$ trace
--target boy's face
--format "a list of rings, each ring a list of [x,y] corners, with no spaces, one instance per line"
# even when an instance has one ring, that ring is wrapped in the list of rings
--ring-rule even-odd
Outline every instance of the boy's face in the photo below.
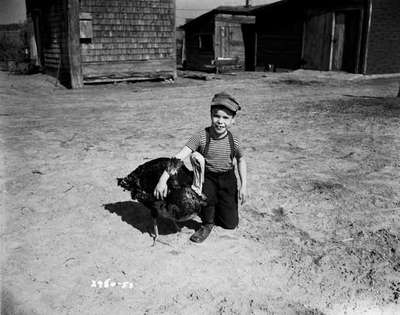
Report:
[[[211,111],[211,126],[217,136],[222,136],[226,134],[228,129],[231,127],[234,122],[234,116],[229,110],[222,108],[212,108]]]

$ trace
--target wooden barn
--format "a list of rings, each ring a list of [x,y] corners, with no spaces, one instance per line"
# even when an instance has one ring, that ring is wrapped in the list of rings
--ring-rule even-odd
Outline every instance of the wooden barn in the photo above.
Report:
[[[252,13],[254,7],[244,6],[220,6],[190,21],[183,26],[185,33],[185,65],[188,69],[210,71],[221,71],[229,69],[242,70],[254,70],[255,62],[255,34],[254,29],[255,21],[255,17]]]
[[[105,82],[159,78],[172,78],[176,76],[175,25],[175,0],[26,0],[28,20],[33,26],[34,32],[34,44],[31,49],[37,49],[38,61],[45,72],[58,78],[63,85],[72,88],[82,87],[84,83]]]
[[[300,68],[331,71],[344,71],[354,73],[371,74],[400,73],[400,0],[283,0],[276,3],[264,6],[255,10],[256,19],[257,47],[257,67],[263,67],[269,64],[273,64],[278,67],[293,69]]]

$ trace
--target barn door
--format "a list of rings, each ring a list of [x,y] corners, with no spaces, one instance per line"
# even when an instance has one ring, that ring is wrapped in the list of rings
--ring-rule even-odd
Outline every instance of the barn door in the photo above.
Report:
[[[336,12],[335,15],[334,37],[332,51],[332,70],[339,70],[356,73],[358,69],[360,50],[360,43],[361,39],[360,32],[361,12],[358,10],[349,10],[351,11]]]
[[[219,26],[220,49],[219,53],[219,57],[230,57],[230,48],[231,36],[230,27],[227,25],[223,25],[225,26]]]
[[[304,27],[303,50],[302,59],[305,61],[304,68],[308,69],[325,70],[329,70],[332,26],[332,13],[328,12],[312,12],[308,16],[305,22]]]

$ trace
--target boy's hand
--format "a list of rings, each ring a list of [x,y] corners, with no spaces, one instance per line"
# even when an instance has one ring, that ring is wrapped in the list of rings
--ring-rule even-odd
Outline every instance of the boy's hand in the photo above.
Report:
[[[159,199],[163,200],[167,195],[168,189],[167,184],[162,181],[159,181],[156,187],[155,186],[154,195],[157,199]]]
[[[166,197],[168,192],[167,179],[169,179],[164,176],[162,176],[156,186],[154,191],[154,195],[157,199],[161,199],[162,200]]]
[[[242,205],[246,202],[247,196],[247,190],[245,186],[241,186],[243,187],[240,187],[239,194],[239,198],[241,202],[241,206]]]

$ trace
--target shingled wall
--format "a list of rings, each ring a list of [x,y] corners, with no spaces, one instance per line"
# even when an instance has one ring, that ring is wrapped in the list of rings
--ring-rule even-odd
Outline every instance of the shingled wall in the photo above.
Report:
[[[81,52],[82,68],[84,79],[107,77],[115,78],[120,77],[146,77],[175,76],[176,71],[175,42],[175,0],[81,0],[80,9],[81,13],[91,17],[93,37],[89,39],[81,40]]]

